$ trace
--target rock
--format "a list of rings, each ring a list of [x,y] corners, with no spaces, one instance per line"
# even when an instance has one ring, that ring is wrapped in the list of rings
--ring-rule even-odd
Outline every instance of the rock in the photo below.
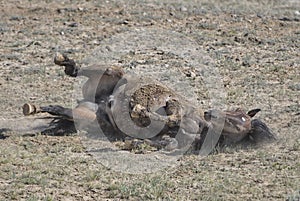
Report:
[[[189,11],[188,10],[186,7],[182,6],[181,8],[180,6],[180,11],[185,12]]]

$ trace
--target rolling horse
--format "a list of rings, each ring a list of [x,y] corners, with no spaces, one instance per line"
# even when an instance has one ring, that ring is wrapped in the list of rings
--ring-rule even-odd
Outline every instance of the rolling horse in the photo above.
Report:
[[[253,118],[261,109],[254,109],[247,112],[240,108],[229,111],[223,111],[214,109],[207,111],[203,111],[186,100],[168,87],[156,81],[140,76],[133,76],[125,73],[121,67],[115,66],[105,67],[81,68],[76,64],[74,60],[61,53],[57,53],[54,59],[54,63],[64,67],[65,74],[72,77],[84,76],[88,78],[87,82],[83,85],[82,90],[83,100],[81,100],[75,108],[67,108],[59,105],[37,106],[29,103],[23,104],[23,115],[33,115],[39,113],[48,113],[61,120],[57,126],[64,130],[68,130],[76,124],[76,128],[83,129],[88,129],[94,126],[98,126],[107,138],[111,141],[123,141],[129,138],[134,139],[138,139],[139,141],[164,150],[171,151],[192,145],[198,151],[204,144],[207,137],[212,133],[218,136],[214,144],[224,146],[245,142],[252,144],[269,141],[273,141],[276,137],[264,122],[258,119]]]

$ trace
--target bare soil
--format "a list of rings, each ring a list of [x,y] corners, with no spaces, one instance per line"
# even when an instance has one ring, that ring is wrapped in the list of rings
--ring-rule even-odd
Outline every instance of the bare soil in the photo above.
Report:
[[[41,2],[36,0],[14,1],[0,1],[0,47],[0,112],[0,200],[7,200],[246,200],[300,200],[300,24],[300,4],[297,0],[283,1],[272,0],[264,1],[159,1],[92,1],[61,1],[49,0]],[[247,149],[231,148],[204,158],[195,155],[183,156],[175,167],[149,174],[130,174],[114,171],[104,166],[89,153],[83,143],[80,135],[76,134],[69,136],[45,135],[8,131],[5,124],[22,127],[23,118],[21,106],[28,101],[38,105],[58,104],[71,107],[75,104],[74,91],[76,80],[65,75],[61,68],[53,64],[53,55],[60,50],[84,65],[83,60],[110,38],[129,30],[148,29],[153,30],[169,30],[186,36],[197,44],[200,49],[214,61],[220,75],[226,95],[226,104],[223,108],[241,107],[246,109],[261,108],[260,118],[277,134],[278,140],[274,143]],[[180,73],[174,78],[175,82],[187,81],[194,90],[197,104],[204,110],[212,107],[204,87],[199,85],[201,74],[191,66],[176,65],[185,63],[184,57],[176,55],[163,55],[156,49],[152,55],[145,55],[141,52],[123,57],[119,63],[128,71],[135,71],[142,75],[154,71],[152,67],[156,65],[168,66],[169,70],[179,69]],[[165,65],[166,59],[174,65]],[[147,60],[153,61],[148,66]]]

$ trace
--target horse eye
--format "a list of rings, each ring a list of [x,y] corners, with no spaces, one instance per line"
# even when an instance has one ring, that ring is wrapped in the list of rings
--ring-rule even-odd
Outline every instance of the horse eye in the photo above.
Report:
[[[242,121],[245,122],[247,120],[243,117],[241,117]]]
[[[110,97],[109,95],[108,106],[111,108],[114,103],[114,97],[112,94]]]

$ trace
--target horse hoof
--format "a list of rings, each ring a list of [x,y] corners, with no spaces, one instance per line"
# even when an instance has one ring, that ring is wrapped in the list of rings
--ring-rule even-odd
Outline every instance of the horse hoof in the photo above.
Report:
[[[22,107],[23,111],[23,114],[26,116],[37,113],[37,109],[35,105],[29,103],[25,103]]]

